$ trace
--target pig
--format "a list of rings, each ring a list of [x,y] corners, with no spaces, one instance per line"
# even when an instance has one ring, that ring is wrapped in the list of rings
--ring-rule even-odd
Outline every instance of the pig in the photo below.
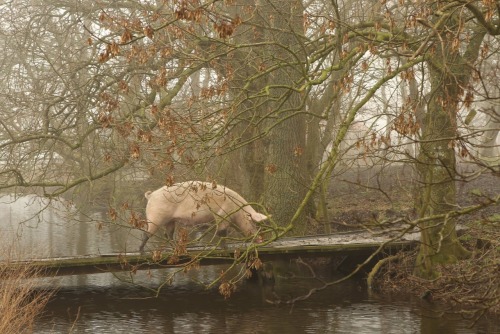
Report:
[[[149,238],[154,235],[160,227],[164,227],[168,238],[172,241],[176,224],[187,226],[193,226],[216,222],[217,235],[224,237],[227,233],[227,228],[233,224],[247,237],[254,235],[256,242],[262,242],[262,238],[256,235],[258,231],[255,222],[261,222],[269,217],[256,211],[244,198],[234,191],[222,185],[199,181],[188,181],[170,186],[165,186],[155,191],[146,191],[145,196],[148,201],[146,207],[147,230],[144,231],[143,238],[139,250],[142,254]]]

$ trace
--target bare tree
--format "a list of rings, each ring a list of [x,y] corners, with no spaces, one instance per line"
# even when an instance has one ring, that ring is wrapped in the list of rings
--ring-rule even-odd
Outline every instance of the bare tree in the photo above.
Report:
[[[415,273],[428,279],[440,276],[440,266],[468,257],[455,232],[456,217],[498,203],[498,196],[482,196],[480,205],[463,209],[457,199],[457,181],[471,179],[459,171],[457,159],[465,160],[482,171],[496,171],[496,162],[486,163],[485,154],[494,157],[498,146],[498,95],[496,61],[498,50],[498,9],[494,2],[481,1],[353,1],[235,1],[230,3],[193,1],[123,1],[105,4],[82,0],[38,2],[14,1],[0,5],[3,12],[0,34],[5,56],[1,64],[0,189],[34,191],[50,197],[73,192],[101,192],[106,201],[116,206],[122,190],[127,198],[133,185],[142,194],[145,188],[196,178],[227,184],[271,213],[270,240],[292,232],[320,231],[321,227],[311,225],[318,205],[323,219],[331,219],[331,211],[327,202],[328,189],[341,190],[341,174],[362,169],[369,171],[369,180],[348,179],[349,187],[359,186],[373,191],[403,213],[396,219],[363,219],[359,227],[380,231],[397,226],[400,236],[415,227],[423,233]],[[381,180],[402,165],[415,167],[416,175],[405,176],[416,189],[404,189],[407,196],[417,194],[415,203],[388,192]],[[141,216],[129,211],[133,227],[141,226]],[[470,105],[480,108],[485,116],[474,118]],[[117,216],[118,208],[109,209],[111,217]],[[351,204],[360,207],[363,203],[350,198]]]

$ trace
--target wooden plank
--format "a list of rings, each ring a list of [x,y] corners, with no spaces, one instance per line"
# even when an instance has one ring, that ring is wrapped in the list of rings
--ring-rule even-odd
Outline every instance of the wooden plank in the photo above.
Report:
[[[237,245],[232,244],[226,250],[207,247],[189,247],[186,255],[173,257],[171,251],[162,254],[160,259],[153,258],[152,254],[142,255],[138,253],[118,254],[104,254],[74,257],[67,257],[43,259],[34,259],[9,263],[14,266],[19,265],[27,265],[39,269],[41,276],[53,276],[87,274],[123,271],[131,271],[162,268],[177,268],[187,265],[191,262],[196,262],[197,265],[210,265],[234,262],[235,254],[241,254],[248,246],[243,244]],[[269,261],[302,257],[341,256],[363,254],[367,256],[379,248],[382,242],[378,240],[374,242],[358,242],[330,243],[331,239],[319,237],[310,237],[308,238],[289,238],[264,246],[257,246],[252,250],[252,254],[257,254],[262,261]],[[384,247],[384,252],[391,253],[401,250],[415,247],[418,243],[413,240],[401,240],[388,243]]]

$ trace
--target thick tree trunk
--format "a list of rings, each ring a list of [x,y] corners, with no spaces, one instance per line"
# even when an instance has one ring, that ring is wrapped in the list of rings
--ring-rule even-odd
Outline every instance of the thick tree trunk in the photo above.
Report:
[[[270,12],[266,13],[269,18],[268,24],[270,25],[268,40],[273,43],[270,50],[275,65],[281,65],[269,78],[269,90],[270,104],[272,115],[269,120],[271,127],[269,138],[269,149],[267,153],[265,185],[266,189],[265,202],[277,224],[283,227],[290,227],[292,220],[304,197],[308,187],[307,159],[304,153],[306,133],[304,116],[299,113],[302,108],[302,95],[293,88],[299,84],[302,73],[302,63],[298,60],[306,58],[300,45],[300,41],[303,34],[303,9],[300,1],[292,0],[282,0],[268,2],[273,5],[267,7]],[[293,224],[293,234],[303,234],[305,229],[304,219],[305,215],[303,212]]]
[[[460,243],[457,237],[455,228],[456,220],[445,216],[450,212],[457,209],[455,180],[457,175],[456,169],[455,143],[458,139],[457,118],[460,100],[464,93],[464,89],[469,83],[471,75],[471,64],[477,60],[480,47],[486,33],[482,28],[474,32],[463,49],[457,48],[454,44],[456,36],[461,35],[459,30],[455,34],[449,33],[461,27],[458,23],[462,18],[456,13],[452,13],[444,25],[436,24],[437,32],[440,37],[431,56],[427,62],[431,87],[430,97],[421,126],[420,150],[417,161],[417,169],[419,173],[419,194],[416,205],[420,218],[428,218],[425,223],[420,223],[421,235],[421,244],[415,267],[415,274],[423,278],[432,279],[439,276],[439,265],[455,262],[471,255]],[[445,218],[431,219],[438,214]]]
[[[268,161],[269,171],[266,178],[266,205],[268,205],[275,220],[280,226],[286,226],[291,223],[291,220],[304,197],[306,191],[304,175],[305,171],[304,157],[298,151],[303,150],[304,144],[303,122],[297,116],[279,124],[273,131],[269,149]],[[294,227],[294,234],[303,234],[305,226],[300,220]]]
[[[459,94],[459,87],[453,77],[443,78],[442,73],[431,68],[430,72],[433,95],[428,105],[428,109],[423,121],[423,125],[420,149],[417,166],[420,178],[419,198],[416,204],[420,218],[446,214],[456,209],[456,187],[455,183],[456,171],[456,162],[454,144],[457,132],[456,122],[457,98]],[[421,232],[421,244],[415,269],[416,276],[431,279],[439,275],[437,264],[452,263],[469,256],[469,252],[462,247],[457,238],[455,228],[455,220],[448,218],[431,219],[419,225]]]
[[[266,111],[265,102],[267,98],[258,94],[267,84],[267,76],[259,76],[259,67],[268,56],[265,48],[260,47],[243,48],[232,53],[228,59],[224,59],[232,70],[230,84],[233,103],[232,107],[238,115],[228,137],[234,148],[230,153],[225,155],[219,173],[224,182],[243,195],[248,201],[255,202],[261,201],[264,190],[264,164],[267,141],[260,138],[262,128],[257,125],[265,116]],[[250,26],[263,27],[266,23],[261,15],[255,15],[255,10],[247,11],[240,8],[255,8],[255,1],[244,0],[235,3],[230,12],[233,17],[240,16],[243,22],[248,22]],[[244,28],[233,37],[236,45],[241,44],[259,44],[265,41],[262,29],[256,30]],[[260,12],[260,6],[254,9]],[[222,76],[227,76],[226,72]]]

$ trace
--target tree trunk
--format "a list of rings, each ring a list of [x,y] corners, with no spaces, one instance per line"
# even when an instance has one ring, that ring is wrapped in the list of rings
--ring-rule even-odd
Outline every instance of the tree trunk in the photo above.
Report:
[[[453,78],[442,81],[442,73],[431,69],[430,73],[433,90],[433,94],[423,123],[421,147],[418,157],[417,169],[420,177],[420,186],[417,207],[420,218],[445,214],[456,209],[456,187],[455,183],[456,169],[456,162],[454,144],[456,133],[456,92],[453,92]],[[454,219],[441,218],[428,221],[419,225],[421,232],[421,244],[415,270],[416,275],[429,279],[439,276],[436,265],[455,262],[468,256],[469,252],[464,249],[459,242],[456,235]],[[442,97],[446,97],[446,108],[443,104]]]
[[[273,116],[270,120],[271,129],[269,140],[269,149],[267,154],[265,183],[266,189],[265,202],[277,224],[284,227],[293,224],[294,234],[303,234],[305,229],[303,212],[295,222],[291,220],[303,199],[307,190],[308,181],[307,168],[307,159],[304,153],[306,132],[304,116],[295,113],[301,111],[303,103],[301,94],[293,89],[299,82],[302,75],[302,63],[299,59],[304,59],[303,51],[300,46],[300,41],[303,35],[303,9],[300,1],[290,0],[272,1],[272,5],[268,6],[269,11],[268,15],[270,28],[267,38],[273,44],[270,51],[274,58],[273,62],[281,67],[275,71],[269,79],[269,94],[271,99],[270,108]]]
[[[455,143],[458,139],[457,116],[464,90],[470,83],[472,64],[477,60],[486,31],[481,28],[477,29],[465,40],[460,40],[463,17],[457,12],[450,13],[447,21],[436,20],[435,31],[439,36],[427,60],[431,87],[427,109],[421,124],[420,150],[417,159],[417,170],[419,174],[419,186],[416,206],[420,218],[428,218],[425,222],[420,224],[421,234],[421,245],[416,261],[415,274],[423,278],[432,279],[439,276],[439,265],[455,262],[471,255],[460,243],[457,237],[455,228],[456,220],[445,215],[457,208],[455,179],[457,175],[456,169]],[[438,214],[445,218],[431,219]]]
[[[256,202],[261,201],[264,190],[264,166],[266,146],[266,140],[260,139],[262,128],[257,125],[265,116],[266,109],[265,104],[266,97],[258,94],[267,84],[267,76],[259,76],[259,68],[267,57],[268,51],[263,47],[256,46],[242,48],[233,52],[220,66],[223,67],[228,66],[232,71],[229,84],[233,103],[232,108],[238,115],[234,120],[234,125],[228,135],[228,140],[234,148],[223,157],[219,172],[221,181],[240,193],[250,202]],[[246,25],[240,32],[233,37],[235,45],[245,44],[250,45],[254,44],[258,45],[264,42],[263,28],[265,24],[263,16],[255,13],[262,10],[254,1],[242,0],[228,6],[230,15],[234,17],[239,17],[251,27],[260,27],[260,29],[248,29]],[[221,77],[227,77],[228,73],[223,73]],[[242,8],[250,8],[253,10],[242,10]]]

